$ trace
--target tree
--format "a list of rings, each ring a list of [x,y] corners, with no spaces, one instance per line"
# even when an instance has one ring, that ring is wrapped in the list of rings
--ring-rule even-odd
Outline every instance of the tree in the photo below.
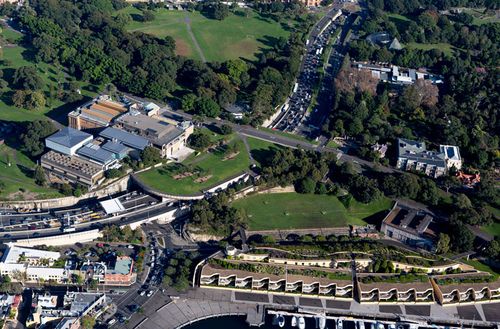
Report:
[[[203,150],[207,148],[212,144],[211,141],[210,136],[206,134],[202,131],[196,131],[188,137],[188,144],[192,147],[199,150]]]
[[[190,94],[183,95],[181,99],[181,109],[184,111],[191,111],[194,109],[195,103],[197,99],[196,95],[192,94],[194,93],[188,93]]]
[[[220,132],[224,135],[228,135],[232,133],[233,131],[232,127],[226,124],[223,124],[220,128]]]
[[[472,206],[471,200],[464,194],[463,193],[459,193],[459,194],[453,196],[453,200],[454,206],[461,210],[463,210],[471,208]]]
[[[141,159],[145,166],[147,167],[153,165],[162,161],[162,156],[161,158],[160,150],[152,146],[147,146],[141,153]]]
[[[220,20],[224,20],[229,14],[229,7],[224,4],[221,3],[217,3],[212,6],[212,15],[214,19]]]
[[[194,106],[195,113],[202,116],[210,117],[214,118],[218,116],[220,114],[221,110],[219,106],[213,99],[205,97],[203,97],[196,100]]]
[[[24,108],[32,110],[41,109],[45,107],[46,103],[45,97],[42,92],[37,91],[23,90],[18,90],[12,95],[12,100],[15,106],[20,108]]]
[[[440,233],[436,248],[436,252],[439,254],[444,254],[448,252],[449,251],[450,243],[450,236],[444,233]]]
[[[39,165],[37,165],[34,172],[34,176],[35,182],[37,185],[44,186],[46,183],[46,175],[44,169]]]
[[[486,256],[494,260],[495,259],[500,259],[500,238],[496,237],[494,240],[490,241],[485,250],[485,252]]]
[[[96,323],[96,321],[94,317],[87,315],[86,315],[80,318],[80,324],[83,329],[93,329]]]
[[[122,171],[119,169],[113,168],[105,171],[105,173],[104,173],[106,178],[111,179],[120,177],[122,175]]]
[[[466,225],[459,221],[451,219],[450,222],[451,228],[450,233],[450,237],[451,247],[454,251],[459,252],[471,251],[473,248],[474,238],[474,234],[470,231]]]
[[[44,146],[43,139],[55,132],[56,129],[52,122],[45,120],[38,120],[31,122],[27,125],[24,133],[20,136],[21,141],[23,145],[23,150],[33,157],[40,155],[44,151]]]
[[[14,73],[13,79],[13,83],[17,88],[22,89],[34,91],[39,90],[43,88],[43,81],[40,77],[35,67],[29,66],[23,66],[16,69]]]
[[[154,20],[155,18],[155,17],[154,13],[150,10],[144,10],[142,14],[142,21],[145,22],[149,22]]]
[[[316,182],[312,179],[308,177],[305,177],[297,182],[295,186],[295,188],[298,193],[309,194],[314,193],[316,185]]]

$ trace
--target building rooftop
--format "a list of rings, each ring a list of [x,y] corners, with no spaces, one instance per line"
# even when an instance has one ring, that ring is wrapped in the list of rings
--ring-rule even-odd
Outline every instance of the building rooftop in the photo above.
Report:
[[[80,116],[85,119],[91,121],[95,122],[103,126],[107,126],[115,118],[124,113],[129,109],[123,104],[118,102],[112,101],[110,97],[106,95],[102,95],[102,96],[87,103],[71,113],[71,115],[76,116]]]
[[[108,269],[108,273],[113,274],[119,274],[126,275],[131,274],[133,262],[131,258],[127,256],[119,256],[121,257],[117,257],[113,269]]]
[[[90,139],[92,139],[92,135],[82,131],[69,127],[64,127],[64,128],[50,136],[46,138],[46,141],[50,141],[57,144],[70,148],[79,144],[80,143]]]
[[[100,136],[107,138],[115,142],[119,142],[125,145],[135,149],[143,150],[149,143],[147,139],[132,133],[119,129],[113,127],[109,127],[100,132]]]
[[[433,238],[437,237],[439,231],[438,226],[433,221],[433,217],[429,214],[422,211],[419,211],[396,204],[386,217],[384,218],[383,223],[415,235],[424,235]]]
[[[111,152],[115,154],[121,154],[126,153],[128,149],[126,146],[119,142],[111,141],[109,141],[100,147],[103,149]]]
[[[443,153],[445,157],[445,159],[456,160],[461,160],[459,149],[457,146],[447,145],[440,145],[440,149],[441,153]]]
[[[440,167],[446,167],[444,156],[440,153],[435,152],[427,150],[425,142],[421,142],[404,139],[398,139],[398,157],[407,159]]]
[[[126,114],[117,119],[117,123],[122,125],[125,129],[133,132],[149,140],[153,144],[160,146],[169,143],[183,133],[183,130],[174,125],[168,123],[164,121],[160,120],[141,114],[131,115],[133,114]]]
[[[95,144],[90,143],[77,150],[77,154],[85,157],[95,161],[101,164],[107,164],[115,160],[114,154],[111,152],[106,150]]]
[[[90,307],[94,304],[94,302],[101,298],[103,294],[93,293],[68,292],[64,297],[64,304],[70,304],[70,312],[75,313],[81,314]]]
[[[20,247],[12,245],[13,246],[8,246],[1,260],[2,263],[14,264],[18,263],[20,256],[23,255],[28,259],[50,259],[55,260],[60,258],[60,253],[58,252],[47,251],[43,250]]]
[[[84,159],[85,158],[80,157],[70,156],[59,153],[54,151],[50,151],[42,156],[42,161],[49,163],[52,163],[58,166],[65,166],[66,170],[74,173],[80,176],[92,177],[102,172],[102,166]]]

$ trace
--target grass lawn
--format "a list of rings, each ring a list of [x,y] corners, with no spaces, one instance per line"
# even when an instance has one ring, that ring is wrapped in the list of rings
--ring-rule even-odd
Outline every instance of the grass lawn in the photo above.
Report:
[[[481,230],[491,235],[496,237],[500,237],[500,219],[494,219],[494,223],[487,226],[482,227]]]
[[[234,207],[245,210],[249,218],[249,229],[254,230],[291,229],[314,228],[341,227],[351,225],[365,225],[368,223],[364,219],[382,211],[390,209],[392,201],[386,198],[384,198],[376,202],[365,205],[353,201],[350,209],[346,209],[336,196],[290,193],[278,193],[276,194],[258,194],[237,200],[233,204]]]
[[[197,59],[201,59],[187,30],[187,21],[191,26],[194,36],[208,61],[223,61],[242,57],[251,60],[256,60],[255,55],[264,49],[270,48],[279,37],[288,37],[289,33],[280,23],[262,16],[252,10],[248,18],[239,13],[231,14],[222,21],[210,19],[197,12],[170,10],[162,8],[155,11],[155,20],[148,22],[141,22],[136,19],[142,15],[141,11],[130,6],[119,11],[129,13],[135,19],[127,27],[129,31],[140,31],[161,37],[172,36],[176,42],[176,52],[181,55]]]
[[[286,132],[275,129],[268,128],[262,127],[257,128],[259,129],[268,132],[285,137],[314,144],[318,144],[318,142],[313,140],[311,140],[305,137],[291,133]]]
[[[138,176],[144,183],[161,192],[178,195],[191,195],[196,194],[220,182],[249,168],[250,162],[248,155],[242,141],[238,139],[230,142],[230,144],[236,143],[238,150],[237,155],[231,158],[227,158],[221,151],[206,153],[202,153],[197,156],[192,156],[187,159],[181,164],[168,164],[162,167],[156,168],[140,173]],[[176,179],[175,176],[183,173],[191,173],[191,176]]]
[[[441,50],[444,54],[448,55],[452,55],[456,48],[451,45],[452,44],[446,43],[436,43],[430,44],[416,43],[415,42],[411,43],[405,44],[405,46],[411,49],[415,49],[428,50],[437,49]]]
[[[11,99],[14,92],[10,87],[0,95],[0,120],[11,121],[31,121],[48,117],[66,124],[66,114],[74,107],[70,105],[66,105],[62,102],[56,99],[51,99],[50,95],[56,95],[58,88],[58,82],[62,83],[67,81],[67,74],[54,66],[43,63],[34,63],[32,60],[32,55],[28,49],[18,44],[20,42],[22,35],[16,32],[6,28],[1,28],[0,37],[0,68],[3,72],[3,78],[10,83],[13,75],[16,68],[23,66],[35,66],[40,76],[45,83],[43,91],[47,100],[47,105],[44,109],[38,110],[33,110],[19,109],[13,105]],[[82,83],[81,88],[83,96],[95,96],[92,86]]]
[[[0,145],[0,180],[5,184],[5,188],[0,194],[0,199],[39,199],[57,197],[61,196],[57,191],[50,188],[47,188],[36,185],[31,177],[31,172],[35,165],[31,160],[19,151],[5,145]],[[11,166],[7,165],[10,160]]]
[[[483,25],[481,24],[500,22],[500,19],[498,18],[497,17],[493,11],[487,12],[489,13],[484,13],[485,8],[463,8],[462,11],[473,16],[473,20],[472,24],[475,25]]]
[[[282,146],[258,139],[249,137],[247,137],[247,141],[249,146],[252,157],[260,164],[266,159],[270,156],[272,150],[282,148]]]
[[[486,264],[478,260],[474,259],[469,260],[463,259],[459,260],[473,267],[480,271],[487,272],[495,276],[499,276],[500,274],[499,269],[497,269],[493,268]]]

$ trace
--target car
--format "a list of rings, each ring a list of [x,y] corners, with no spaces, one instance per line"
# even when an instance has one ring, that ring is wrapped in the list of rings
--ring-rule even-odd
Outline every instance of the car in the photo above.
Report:
[[[113,319],[108,320],[107,324],[109,325],[107,326],[111,326],[117,322],[117,319],[115,318],[111,318]]]
[[[154,293],[154,291],[153,290],[149,290],[147,293],[147,297],[151,297]]]
[[[134,246],[132,245],[128,245],[127,248],[130,249],[134,249]]]
[[[144,296],[146,293],[146,291],[144,290],[140,291],[139,294],[140,296]]]
[[[139,310],[139,306],[136,304],[131,304],[133,305],[129,305],[129,307],[128,307],[130,311],[134,313],[138,311]]]

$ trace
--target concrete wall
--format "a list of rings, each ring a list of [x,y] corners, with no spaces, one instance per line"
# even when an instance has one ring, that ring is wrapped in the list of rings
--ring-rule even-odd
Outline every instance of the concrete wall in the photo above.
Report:
[[[54,246],[73,245],[79,242],[82,243],[89,242],[98,238],[102,236],[101,235],[98,229],[93,230],[74,233],[67,233],[56,236],[25,239],[17,240],[14,244],[18,246],[32,247],[41,245]]]
[[[128,175],[112,183],[97,190],[92,191],[83,195],[80,197],[73,197],[73,196],[58,198],[42,200],[11,201],[0,201],[0,207],[13,208],[38,209],[44,209],[73,206],[80,201],[91,198],[101,198],[113,194],[125,191],[127,190],[131,183],[130,176]]]
[[[144,220],[138,221],[133,223],[120,226],[122,228],[128,225],[131,229],[135,229],[144,223],[148,223],[154,221],[158,221],[158,223],[163,224],[169,223],[177,218],[186,214],[189,212],[189,207],[185,207],[181,208],[177,208],[168,212],[155,216],[143,219]]]

